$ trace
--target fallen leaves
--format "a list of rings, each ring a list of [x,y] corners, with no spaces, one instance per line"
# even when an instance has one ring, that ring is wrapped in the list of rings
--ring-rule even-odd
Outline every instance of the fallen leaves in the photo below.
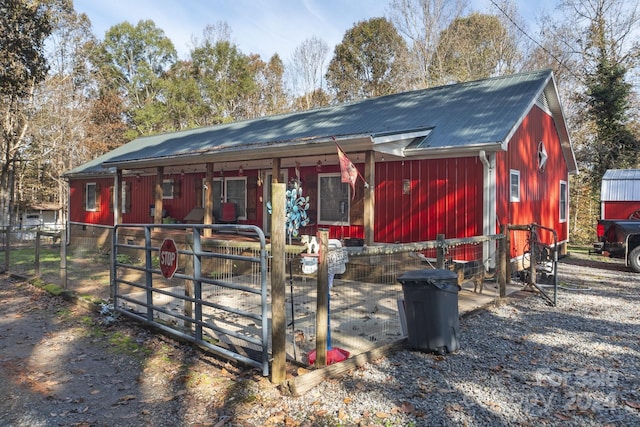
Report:
[[[635,409],[640,409],[640,402],[631,401],[627,400],[625,400],[624,403],[628,406]]]

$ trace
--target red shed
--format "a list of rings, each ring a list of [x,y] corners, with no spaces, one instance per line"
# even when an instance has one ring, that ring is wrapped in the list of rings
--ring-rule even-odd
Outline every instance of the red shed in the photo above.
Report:
[[[311,200],[309,214],[313,222],[301,233],[314,234],[317,226],[329,228],[330,238],[359,238],[370,244],[435,240],[437,233],[450,238],[495,234],[501,224],[538,224],[557,230],[560,244],[568,242],[569,175],[578,171],[552,72],[543,70],[378,97],[348,104],[140,138],[67,173],[71,190],[70,219],[72,227],[167,221],[212,223],[220,219],[222,203],[233,203],[238,222],[260,226],[268,233],[270,226],[266,207],[273,175],[282,181],[297,181]],[[354,187],[341,181],[337,147],[341,147],[360,174]]]
[[[631,169],[621,170],[613,169],[606,171],[603,177],[601,185],[601,219],[640,219],[640,170],[636,169]]]

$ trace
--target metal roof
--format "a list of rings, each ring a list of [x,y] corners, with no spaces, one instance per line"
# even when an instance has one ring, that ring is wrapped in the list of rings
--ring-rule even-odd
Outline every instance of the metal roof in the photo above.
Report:
[[[640,169],[612,169],[606,171],[603,177],[601,187],[601,201],[640,201]]]
[[[542,70],[420,90],[367,99],[358,102],[201,128],[139,138],[71,171],[67,175],[95,172],[101,168],[113,166],[125,169],[155,165],[186,164],[281,157],[293,157],[302,153],[314,155],[335,151],[333,139],[337,140],[346,152],[370,150],[383,152],[387,151],[400,156],[427,156],[445,152],[483,149],[487,151],[506,150],[507,142],[531,108],[542,96],[554,117],[570,172],[577,171],[575,159],[562,113],[551,70]]]

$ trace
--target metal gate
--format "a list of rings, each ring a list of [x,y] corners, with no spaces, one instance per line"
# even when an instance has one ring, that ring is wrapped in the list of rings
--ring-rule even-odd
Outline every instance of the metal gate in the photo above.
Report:
[[[139,321],[152,325],[169,334],[194,343],[217,354],[262,369],[264,377],[269,375],[269,334],[267,288],[267,262],[266,239],[261,229],[254,226],[228,225],[144,224],[118,225],[114,228],[112,255],[112,291],[115,311]],[[202,235],[208,228],[218,237],[214,239],[201,239]],[[175,258],[159,251],[164,247],[172,248]],[[176,265],[167,265],[165,259],[175,261]],[[172,245],[163,244],[168,239],[173,240]]]

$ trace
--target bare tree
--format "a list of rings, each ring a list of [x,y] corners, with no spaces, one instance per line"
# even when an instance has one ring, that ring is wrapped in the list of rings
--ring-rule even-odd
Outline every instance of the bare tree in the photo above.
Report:
[[[445,49],[449,43],[441,38],[443,31],[457,18],[461,17],[469,7],[469,0],[392,0],[390,5],[389,18],[399,32],[408,42],[410,51],[411,79],[415,88],[422,88],[431,87],[439,82],[432,77],[432,70],[439,68],[440,61],[438,53],[438,48]]]
[[[303,104],[299,107],[306,109],[322,105],[317,103],[319,101],[317,94],[324,90],[324,75],[327,57],[329,50],[328,44],[316,36],[312,36],[297,46],[293,53],[289,67],[289,73],[293,92],[300,95],[299,99]]]

